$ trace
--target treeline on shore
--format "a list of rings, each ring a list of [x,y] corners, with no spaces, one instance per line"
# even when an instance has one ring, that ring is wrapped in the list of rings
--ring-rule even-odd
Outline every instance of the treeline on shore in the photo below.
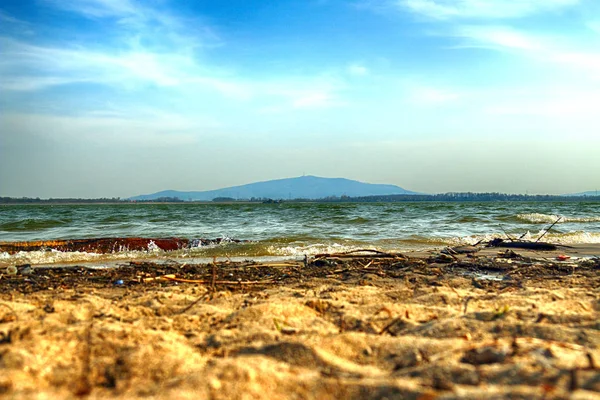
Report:
[[[83,203],[117,203],[128,202],[128,200],[123,200],[120,198],[96,198],[92,199],[84,198],[52,198],[46,199],[23,197],[19,198],[9,197],[0,197],[0,204],[60,204]]]
[[[337,203],[360,202],[477,202],[505,201],[516,202],[533,201],[537,202],[560,201],[600,201],[600,196],[525,195],[521,194],[479,193],[464,192],[462,193],[449,193],[429,195],[425,194],[410,194],[382,195],[354,197],[346,196],[332,196],[319,199],[301,199],[276,200],[262,197],[253,197],[249,199],[237,199],[229,197],[219,197],[212,200],[212,202],[240,202],[263,203],[304,202],[318,202]],[[162,197],[150,200],[135,200],[116,198],[98,198],[94,199],[76,198],[54,198],[46,199],[22,197],[23,198],[0,197],[0,204],[67,204],[78,203],[82,204],[131,203],[166,203],[195,202],[193,201],[186,201],[177,197]]]
[[[468,201],[475,202],[505,201],[514,202],[533,201],[537,202],[550,201],[600,201],[600,196],[574,196],[552,195],[531,195],[515,194],[493,193],[452,192],[448,193],[430,195],[424,194],[413,194],[383,195],[354,197],[342,196],[338,198],[336,197],[322,199],[321,201],[342,202],[418,202],[426,201],[441,202],[466,202]]]

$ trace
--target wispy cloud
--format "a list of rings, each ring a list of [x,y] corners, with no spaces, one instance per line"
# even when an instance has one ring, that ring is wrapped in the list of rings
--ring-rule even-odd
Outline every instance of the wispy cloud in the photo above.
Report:
[[[593,46],[587,46],[577,37],[567,37],[554,34],[538,34],[508,26],[458,26],[452,35],[464,40],[456,47],[476,47],[499,51],[509,51],[525,59],[537,59],[551,64],[555,66],[563,67],[583,73],[594,79],[600,79],[600,50]]]
[[[533,35],[508,26],[488,26],[482,25],[478,26],[470,25],[458,27],[453,35],[467,40],[460,45],[463,47],[479,47],[495,49],[507,49],[536,50],[542,47],[540,40]]]
[[[0,9],[0,32],[10,32],[15,35],[22,36],[29,36],[34,33],[32,25],[26,21],[16,18]]]
[[[140,11],[141,7],[136,6],[134,2],[127,0],[76,0],[72,1],[50,0],[42,0],[45,2],[55,7],[81,14],[91,18],[114,17],[121,17],[136,14],[136,11]]]
[[[147,4],[133,1],[101,0],[83,0],[68,2],[53,0],[44,0],[47,5],[91,19],[107,21],[116,37],[114,45],[99,45],[93,42],[80,43],[72,42],[65,38],[48,45],[0,36],[0,45],[2,56],[0,63],[0,88],[9,91],[37,91],[64,85],[84,83],[107,86],[118,90],[133,91],[150,86],[170,90],[170,96],[180,95],[191,101],[210,98],[216,93],[224,98],[244,102],[255,100],[259,108],[269,103],[278,109],[311,109],[338,106],[342,104],[339,98],[341,71],[339,79],[319,76],[247,77],[239,74],[229,66],[223,67],[210,62],[204,49],[200,55],[196,46],[209,40],[214,44],[220,41],[209,26],[197,26],[185,17],[151,8]],[[358,64],[352,64],[347,72],[353,74],[366,74],[369,70]]]
[[[510,18],[517,18],[532,15],[540,12],[558,9],[578,4],[580,0],[400,0],[398,4],[414,13],[430,18],[441,20],[460,18],[466,19],[471,18],[499,19]]]
[[[219,40],[210,27],[190,18],[174,14],[169,10],[160,10],[132,0],[78,0],[74,1],[40,0],[46,5],[96,21],[111,34],[98,40],[77,41],[78,35],[64,35],[53,38],[52,45],[30,40],[17,39],[15,34],[0,36],[2,59],[0,63],[0,86],[5,90],[36,90],[61,85],[85,82],[130,88],[140,85],[173,86],[189,81],[190,77],[207,75],[198,61],[199,52],[203,45],[211,46],[218,44]],[[0,14],[0,19],[11,19],[5,14]]]
[[[24,22],[17,19],[12,16],[1,10],[0,11],[0,21],[4,22],[5,23],[22,23]]]
[[[142,82],[163,86],[177,85],[187,74],[186,68],[195,67],[195,62],[190,56],[176,53],[161,53],[132,50],[120,53],[69,47],[47,47],[35,45],[12,39],[0,37],[3,48],[4,57],[0,65],[0,69],[3,73],[0,79],[0,86],[6,90],[34,90],[51,86],[83,82],[89,82],[101,84],[130,86]]]
[[[364,76],[369,74],[369,69],[365,66],[359,63],[353,63],[349,65],[348,64],[347,71],[350,75],[357,76]]]

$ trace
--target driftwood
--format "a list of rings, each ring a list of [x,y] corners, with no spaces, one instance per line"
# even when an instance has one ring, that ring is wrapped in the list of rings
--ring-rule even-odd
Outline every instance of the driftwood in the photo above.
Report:
[[[478,247],[469,245],[464,245],[466,246],[448,247],[446,248],[441,251],[443,253],[452,255],[457,254],[472,254],[477,252],[480,250]]]
[[[487,243],[487,247],[517,248],[524,249],[546,251],[550,251],[557,250],[558,246],[557,245],[545,242],[533,242],[516,240],[508,242],[500,238],[496,238]]]

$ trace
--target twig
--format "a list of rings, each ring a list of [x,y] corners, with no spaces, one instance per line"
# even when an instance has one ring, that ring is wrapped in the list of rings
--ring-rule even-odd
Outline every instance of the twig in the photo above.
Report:
[[[208,280],[199,280],[179,278],[168,275],[166,275],[159,278],[177,282],[192,283],[205,284],[209,284],[213,286],[217,284],[226,285],[250,285],[271,284],[276,282],[270,281],[237,281],[215,280],[214,279]]]
[[[392,320],[392,321],[385,326],[379,333],[379,335],[383,335],[385,333],[389,333],[389,329],[394,325],[403,320],[402,319],[401,317],[397,317],[393,319]]]
[[[204,294],[180,311],[179,314],[182,314],[186,312],[192,308],[195,305],[207,297],[207,293]]]
[[[211,290],[214,292],[215,292],[216,274],[216,257],[213,257],[212,274]]]
[[[552,228],[552,227],[562,219],[562,216],[558,216],[560,217],[548,228],[546,230],[535,242],[536,243],[546,235]]]
[[[511,242],[514,242],[514,240],[504,229],[500,224],[499,226],[502,231],[507,237]]]
[[[349,256],[355,253],[366,252],[374,253],[380,256],[396,258],[406,258],[406,256],[402,254],[394,254],[372,249],[358,249],[350,251],[339,253],[328,253],[318,254],[314,256],[315,258],[338,257],[345,256]]]

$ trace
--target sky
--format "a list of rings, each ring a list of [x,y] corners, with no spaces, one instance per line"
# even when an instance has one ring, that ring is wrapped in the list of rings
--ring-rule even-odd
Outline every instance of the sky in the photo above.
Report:
[[[126,197],[163,190],[208,190],[266,180],[307,175],[348,178],[373,183],[395,184],[409,190],[428,193],[450,192],[569,193],[600,189],[600,2],[593,0],[254,0],[190,1],[158,0],[3,0],[0,4],[0,196],[27,197]]]

